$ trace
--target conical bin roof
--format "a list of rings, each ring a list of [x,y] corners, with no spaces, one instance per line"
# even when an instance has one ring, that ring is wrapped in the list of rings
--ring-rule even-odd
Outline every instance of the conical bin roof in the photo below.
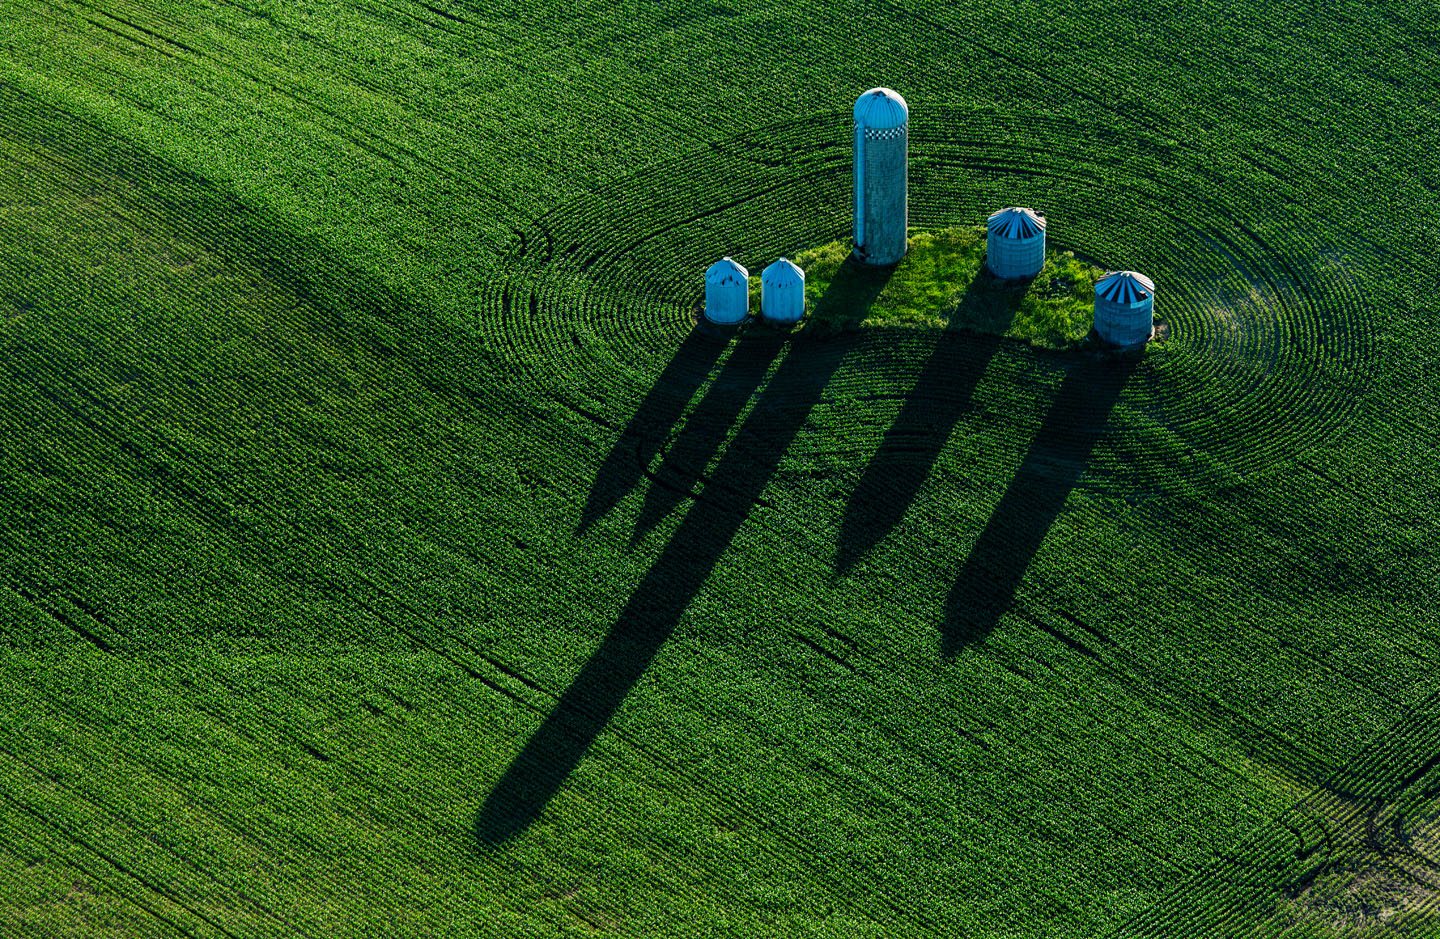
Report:
[[[761,275],[762,283],[783,287],[803,284],[805,279],[803,270],[789,260],[782,257],[765,268]]]
[[[1023,239],[1030,238],[1044,231],[1046,227],[1046,220],[1032,209],[1023,207],[1010,207],[998,211],[990,215],[987,224],[988,231],[1002,237],[1013,239]]]
[[[1096,297],[1111,302],[1133,304],[1154,295],[1155,289],[1153,281],[1144,275],[1131,271],[1109,272],[1096,283]]]
[[[747,269],[729,257],[725,257],[710,266],[705,273],[706,282],[720,282],[731,276],[741,279],[747,279],[749,275]]]

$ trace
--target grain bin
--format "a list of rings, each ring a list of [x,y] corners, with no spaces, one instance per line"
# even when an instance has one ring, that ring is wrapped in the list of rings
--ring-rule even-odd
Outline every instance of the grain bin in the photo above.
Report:
[[[761,275],[762,287],[762,316],[776,323],[793,324],[802,318],[805,308],[805,276],[803,270],[787,259],[782,257],[764,269]]]
[[[705,317],[711,322],[722,325],[732,325],[741,322],[748,314],[748,270],[728,256],[714,263],[705,273]]]
[[[873,88],[860,96],[854,104],[854,236],[856,256],[865,263],[883,265],[897,263],[907,253],[906,231],[908,216],[907,189],[908,106],[899,94],[889,88]]]
[[[1015,279],[1033,277],[1039,273],[1044,264],[1046,245],[1046,222],[1043,216],[1028,207],[1009,207],[996,212],[989,216],[987,224],[987,266],[996,277],[1003,279]]]
[[[1149,340],[1153,333],[1154,283],[1147,276],[1131,271],[1109,272],[1095,284],[1094,328],[1099,338],[1114,345],[1123,347],[1138,346]]]

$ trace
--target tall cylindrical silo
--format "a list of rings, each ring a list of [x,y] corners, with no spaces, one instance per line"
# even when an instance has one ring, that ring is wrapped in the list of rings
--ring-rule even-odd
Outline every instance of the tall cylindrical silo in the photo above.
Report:
[[[782,257],[764,269],[761,274],[762,288],[762,314],[766,319],[783,324],[793,324],[803,317],[805,305],[805,276],[803,270],[787,259]]]
[[[1114,345],[1124,347],[1138,346],[1148,341],[1153,334],[1154,283],[1147,276],[1131,271],[1119,271],[1106,274],[1095,285],[1094,329],[1101,339]]]
[[[908,212],[907,192],[908,106],[899,94],[889,88],[873,88],[860,96],[854,106],[854,239],[857,258],[867,263],[877,265],[893,264],[902,259],[907,251],[906,231]]]
[[[1015,279],[1036,276],[1044,265],[1046,245],[1046,222],[1043,216],[1028,207],[1009,207],[996,212],[989,216],[987,224],[987,265],[996,278]]]
[[[729,257],[725,257],[707,269],[705,277],[705,317],[712,322],[721,325],[732,325],[740,322],[748,315],[749,289],[747,269]]]

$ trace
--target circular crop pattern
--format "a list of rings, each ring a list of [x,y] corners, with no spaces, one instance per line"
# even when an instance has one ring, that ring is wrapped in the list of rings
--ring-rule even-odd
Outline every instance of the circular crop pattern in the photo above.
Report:
[[[1084,394],[1054,395],[1046,422],[1064,423],[1067,407],[1078,424],[1095,423],[1090,476],[1143,464],[1147,448],[1194,454],[1240,473],[1260,469],[1331,433],[1347,419],[1367,362],[1366,310],[1344,260],[1358,247],[1321,238],[1276,175],[1259,166],[1243,176],[1218,170],[1197,153],[1129,130],[1059,118],[940,106],[916,108],[911,127],[910,224],[923,228],[980,223],[997,207],[1026,204],[1046,212],[1051,244],[1108,269],[1138,269],[1157,283],[1156,315],[1168,336],[1127,369],[1104,411],[1096,411]],[[541,388],[570,373],[589,395],[632,405],[653,391],[658,375],[688,399],[725,357],[743,374],[747,355],[761,371],[772,365],[773,350],[697,324],[706,266],[727,254],[757,272],[775,258],[843,237],[849,232],[851,142],[846,113],[837,111],[755,130],[704,151],[657,165],[542,217],[513,239],[481,322],[493,339]],[[827,383],[815,406],[874,397],[877,371],[913,376],[915,356],[953,355],[956,374],[1003,359],[1017,400],[1046,392],[1077,363],[1007,342],[978,352],[923,329],[873,329],[830,340],[796,338],[783,355],[816,357],[815,379]],[[793,382],[766,395],[814,395],[816,390]]]

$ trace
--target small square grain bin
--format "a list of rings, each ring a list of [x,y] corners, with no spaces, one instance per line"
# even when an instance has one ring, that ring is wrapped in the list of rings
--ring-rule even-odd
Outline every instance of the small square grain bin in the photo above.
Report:
[[[705,273],[705,318],[711,322],[720,325],[732,325],[740,323],[748,315],[749,289],[747,269],[729,257],[725,257],[712,265]]]
[[[762,271],[761,312],[766,319],[781,324],[794,324],[803,317],[805,310],[805,275],[803,270],[783,256]]]

